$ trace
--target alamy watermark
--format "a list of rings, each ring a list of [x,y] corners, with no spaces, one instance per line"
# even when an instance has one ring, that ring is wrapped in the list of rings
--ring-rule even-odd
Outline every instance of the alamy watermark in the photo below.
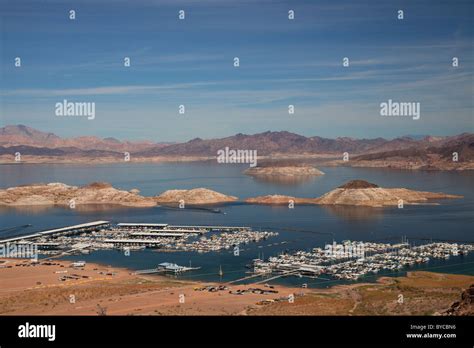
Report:
[[[365,256],[365,248],[364,243],[360,242],[352,242],[340,244],[333,242],[333,244],[327,244],[325,247],[325,252],[326,256],[332,257],[337,259],[344,258],[356,258],[363,259]]]
[[[87,117],[87,119],[91,120],[95,119],[95,102],[70,102],[65,99],[63,101],[55,104],[55,112],[56,116],[62,116]]]
[[[250,164],[250,167],[257,167],[257,150],[252,150],[230,149],[228,146],[223,149],[219,149],[217,152],[217,163],[233,163],[231,164],[239,163],[246,163]]]
[[[412,117],[414,121],[420,119],[420,102],[395,102],[390,99],[386,102],[382,102],[380,105],[380,116],[393,116],[408,117]]]
[[[18,330],[18,338],[45,338],[49,341],[55,341],[56,335],[56,325],[43,325],[31,324],[27,321],[24,325],[19,325]]]
[[[28,244],[6,243],[0,243],[0,258],[28,258],[38,260],[38,248],[36,244]]]

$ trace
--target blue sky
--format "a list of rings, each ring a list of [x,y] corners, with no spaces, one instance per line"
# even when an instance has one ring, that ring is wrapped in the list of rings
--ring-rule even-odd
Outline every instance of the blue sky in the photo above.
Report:
[[[473,101],[474,27],[474,3],[469,0],[346,1],[258,0],[146,0],[123,1],[119,0],[35,1],[0,0],[0,124],[23,124],[63,136],[92,135],[134,140],[185,141],[196,137],[207,138],[222,137],[235,134],[285,130],[309,136],[316,135],[327,137],[351,136],[361,138],[384,137],[389,138],[409,134],[448,135],[474,131]],[[421,119],[380,117],[380,103],[389,100],[421,103]],[[56,117],[54,105],[63,100],[96,103],[96,119]],[[22,57],[22,68],[14,68],[14,57]],[[123,57],[131,57],[131,68],[123,67]],[[350,57],[350,68],[342,67],[342,57]],[[177,20],[180,9],[186,10],[186,20]],[[460,66],[453,69],[451,62],[454,56],[459,58]],[[185,116],[177,114],[180,103],[186,106]],[[233,57],[240,57],[240,68],[233,68]],[[295,115],[288,115],[288,104],[295,104]],[[291,21],[287,18],[289,9],[295,10],[295,19]],[[405,20],[397,20],[398,9],[404,10]],[[68,11],[76,10],[76,20],[69,20]]]

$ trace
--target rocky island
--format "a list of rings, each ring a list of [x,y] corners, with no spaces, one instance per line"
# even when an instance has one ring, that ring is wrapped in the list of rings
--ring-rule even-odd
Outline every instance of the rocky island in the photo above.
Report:
[[[146,197],[139,195],[139,190],[135,189],[128,191],[115,188],[109,183],[98,182],[83,186],[70,186],[62,183],[34,184],[15,187],[0,190],[0,206],[36,206],[59,205],[69,206],[74,205],[85,205],[102,204],[119,205],[133,207],[151,207],[160,204],[173,204],[182,202],[186,205],[207,205],[229,203],[238,201],[237,197],[223,194],[206,188],[197,188],[186,190],[180,189],[168,190],[157,196],[151,197]],[[410,190],[403,188],[383,188],[363,180],[353,180],[329,192],[318,198],[302,198],[284,195],[269,195],[247,198],[244,202],[250,204],[286,205],[292,201],[296,204],[336,205],[378,207],[397,206],[401,199],[406,204],[418,204],[427,203],[432,200],[462,198],[462,196],[449,194]]]
[[[305,176],[313,176],[324,175],[324,173],[316,168],[312,166],[306,165],[295,165],[291,166],[272,166],[256,167],[247,169],[244,173],[248,175],[255,176],[282,176],[286,177]]]
[[[183,200],[185,204],[198,205],[211,204],[226,203],[233,202],[238,200],[238,198],[233,196],[229,196],[215,191],[204,188],[194,188],[196,189],[184,190],[168,190],[156,197],[154,197],[154,200],[159,203],[178,203]]]
[[[21,186],[0,190],[0,205],[15,206],[48,205],[64,205],[69,206],[91,204],[107,204],[128,206],[141,207],[147,207],[157,205],[152,199],[138,195],[138,190],[125,191],[114,188],[109,183],[98,182],[80,187],[76,186],[70,186],[62,183],[34,184]]]
[[[132,207],[150,207],[155,206],[160,203],[177,203],[184,199],[185,204],[211,204],[232,202],[237,200],[237,197],[224,195],[218,192],[203,188],[199,188],[188,190],[169,190],[156,197],[146,197],[139,195],[139,189],[133,189],[129,191],[114,188],[110,183],[97,182],[80,187],[76,186],[70,186],[63,183],[35,184],[14,187],[0,190],[0,205],[11,206],[35,206],[58,205],[69,206],[103,204],[118,205]]]
[[[442,193],[437,193],[411,190],[403,188],[382,188],[375,184],[362,180],[353,180],[329,192],[318,198],[299,198],[290,196],[274,195],[260,196],[246,199],[245,202],[251,204],[287,204],[292,200],[296,204],[340,205],[353,206],[379,207],[392,206],[398,206],[400,199],[404,204],[416,204],[427,203],[431,200],[463,198],[461,196]]]
[[[462,196],[442,193],[437,193],[411,190],[403,188],[382,188],[372,183],[362,180],[353,180],[325,194],[314,201],[318,204],[331,205],[342,205],[378,207],[389,206],[397,206],[402,199],[403,204],[413,204],[426,203],[431,200],[462,198]]]
[[[249,204],[256,204],[279,205],[288,205],[291,201],[295,204],[315,204],[315,199],[311,198],[299,198],[291,196],[281,195],[267,195],[263,196],[260,196],[246,199],[245,202]]]

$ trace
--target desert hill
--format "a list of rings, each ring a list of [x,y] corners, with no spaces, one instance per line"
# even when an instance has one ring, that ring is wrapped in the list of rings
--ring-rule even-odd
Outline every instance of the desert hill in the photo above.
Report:
[[[248,175],[257,176],[313,176],[324,175],[324,173],[313,166],[304,165],[294,166],[260,166],[247,169],[244,173]]]
[[[81,187],[75,186],[71,186],[61,183],[50,183],[48,184],[34,184],[21,186],[0,190],[0,205],[16,206],[39,205],[63,205],[70,206],[72,200],[75,205],[92,204],[114,204],[126,206],[144,207],[157,205],[153,200],[128,191],[121,190],[114,188],[109,183],[94,183]]]
[[[391,206],[397,206],[400,200],[405,204],[427,203],[430,200],[442,199],[462,198],[462,196],[453,195],[441,193],[437,193],[411,190],[404,188],[381,188],[374,184],[361,180],[353,180],[323,195],[315,200],[316,204],[329,205],[355,205],[376,207]]]
[[[159,203],[178,203],[182,200],[186,204],[196,205],[197,204],[210,204],[225,203],[237,201],[238,197],[230,196],[209,189],[203,188],[194,188],[196,189],[184,190],[168,190],[156,197],[154,197],[154,200]]]
[[[270,195],[251,198],[246,199],[245,202],[251,204],[267,204],[271,205],[286,204],[291,200],[298,204],[338,205],[375,207],[398,206],[401,199],[404,205],[427,203],[432,200],[462,198],[462,196],[438,193],[411,190],[403,188],[382,188],[375,184],[362,180],[354,180],[348,182],[325,194],[318,198],[299,198],[290,196],[278,195]]]

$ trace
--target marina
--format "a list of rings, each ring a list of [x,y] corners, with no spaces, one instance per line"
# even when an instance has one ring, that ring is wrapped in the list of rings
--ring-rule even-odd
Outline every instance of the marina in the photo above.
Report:
[[[22,243],[29,240],[34,240],[49,236],[51,237],[60,235],[63,236],[67,236],[80,233],[92,231],[109,226],[109,221],[95,221],[91,222],[82,224],[69,226],[55,229],[47,230],[27,235],[23,235],[6,239],[0,240],[0,243],[11,243],[15,242]]]
[[[406,242],[395,244],[345,241],[341,244],[334,243],[330,245],[326,245],[326,249],[314,248],[310,252],[300,251],[290,254],[281,254],[277,256],[269,257],[267,261],[260,259],[253,260],[253,274],[270,277],[267,281],[281,277],[292,276],[316,278],[322,275],[327,275],[335,279],[355,281],[369,274],[376,274],[383,270],[394,271],[429,262],[432,259],[441,259],[446,260],[453,256],[463,256],[474,250],[474,244],[442,243],[432,243],[415,246],[411,246]],[[364,252],[353,253],[344,250],[355,250],[354,245]]]
[[[89,253],[93,251],[107,249],[115,249],[127,251],[134,250],[141,250],[147,248],[170,251],[193,251],[202,253],[230,249],[238,249],[240,245],[259,242],[279,234],[275,232],[255,231],[248,227],[179,225],[179,226],[160,223],[124,223],[112,224],[108,221],[94,221],[88,223],[64,227],[1,240],[0,244],[22,246],[34,246],[38,248],[38,253],[49,256],[60,256],[77,253]]]
[[[281,245],[287,242],[282,240],[263,244],[259,242],[279,236],[278,232],[256,231],[249,227],[209,225],[174,225],[163,223],[112,223],[103,219],[81,224],[46,230],[26,235],[13,237],[0,241],[1,245],[13,245],[19,248],[34,247],[37,253],[47,258],[57,258],[78,255],[85,255],[102,250],[118,250],[127,255],[132,251],[141,251],[148,249],[159,252],[209,253],[225,251],[237,257],[245,244],[255,244],[256,250]],[[410,245],[405,237],[398,243],[387,243],[344,240],[340,243],[327,244],[324,248],[316,247],[309,250],[281,251],[265,260],[262,253],[247,266],[252,271],[245,273],[245,268],[241,266],[241,276],[229,279],[228,283],[252,282],[258,284],[291,277],[321,279],[329,277],[336,280],[356,281],[368,275],[375,275],[383,271],[400,271],[416,265],[425,264],[434,259],[443,260],[467,254],[474,249],[473,244],[450,243],[441,242],[418,245]],[[136,274],[169,274],[180,275],[186,272],[197,270],[202,267],[191,267],[191,260],[188,267],[179,265],[182,259],[169,261],[165,259],[156,263],[156,267],[136,270]],[[223,275],[222,266],[219,266],[219,275],[221,282]]]

